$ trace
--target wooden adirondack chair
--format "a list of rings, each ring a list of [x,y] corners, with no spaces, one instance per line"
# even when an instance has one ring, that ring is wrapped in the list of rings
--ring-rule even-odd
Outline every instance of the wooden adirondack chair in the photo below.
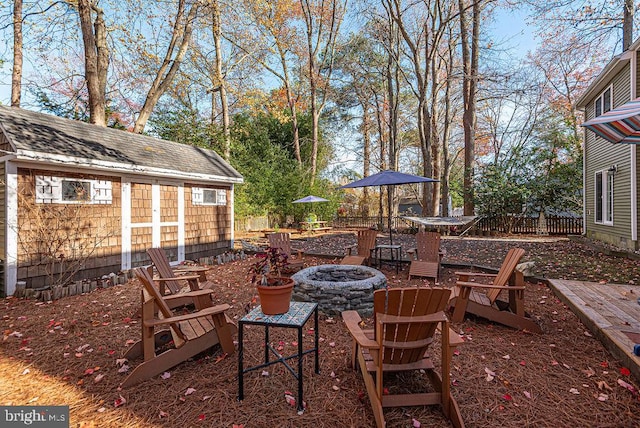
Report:
[[[165,252],[162,248],[149,248],[147,252],[159,276],[155,280],[159,285],[160,291],[162,295],[169,294],[177,294],[183,291],[196,291],[202,289],[212,289],[213,283],[202,280],[202,273],[209,269],[205,267],[191,267],[195,270],[190,271],[178,269],[174,269],[170,264]],[[189,288],[185,290],[184,283],[188,284]]]
[[[340,264],[345,265],[359,265],[368,264],[371,257],[371,252],[375,249],[376,245],[377,231],[369,229],[359,230],[357,234],[357,246],[347,247],[347,255],[342,260]],[[353,247],[357,247],[357,254],[352,254]]]
[[[427,232],[423,231],[416,234],[416,246],[415,253],[416,259],[411,261],[409,272],[409,280],[414,276],[433,278],[435,283],[438,279],[441,255],[440,250],[440,241],[441,237],[438,232]]]
[[[467,272],[455,272],[459,279],[455,285],[449,305],[453,310],[451,322],[461,322],[467,312],[507,326],[532,332],[541,333],[541,329],[534,321],[529,318],[524,309],[524,275],[515,269],[525,252],[522,248],[512,248],[507,254],[498,273],[494,274]],[[493,279],[489,285],[476,282],[468,282],[471,277]],[[508,292],[509,299],[505,302],[497,299],[502,291]],[[481,292],[482,289],[487,290],[486,293]]]
[[[143,284],[142,297],[142,339],[131,346],[123,356],[130,361],[142,356],[144,360],[130,373],[120,386],[127,387],[161,373],[219,343],[224,353],[231,354],[235,351],[232,336],[238,329],[226,318],[225,311],[231,307],[227,304],[212,306],[209,290],[201,290],[182,294],[191,296],[196,308],[196,312],[184,315],[174,315],[167,302],[177,296],[162,296],[148,271],[142,268],[134,268],[134,273]],[[159,327],[169,328],[169,333],[166,329],[159,331],[155,329]],[[166,349],[172,340],[174,347]]]
[[[303,255],[303,251],[297,249],[297,254],[295,258],[292,257],[292,251],[290,237],[289,233],[280,232],[278,233],[272,233],[268,234],[269,247],[278,248],[288,256],[288,263],[287,270],[294,272],[304,268],[304,263],[302,259]]]
[[[374,292],[374,330],[363,330],[360,325],[361,319],[357,311],[346,311],[341,314],[353,339],[351,367],[359,366],[364,379],[366,388],[372,406],[377,428],[386,427],[383,408],[441,404],[444,413],[451,421],[456,428],[464,425],[458,406],[450,390],[450,367],[453,349],[463,341],[449,327],[449,321],[444,311],[450,295],[450,290],[441,288],[396,288],[387,290],[378,290]],[[410,370],[424,370],[431,384],[432,392],[425,392],[394,394],[384,394],[383,376],[387,373]],[[440,373],[436,372],[433,362],[429,358],[429,347],[438,328],[448,334],[441,334],[441,365]]]

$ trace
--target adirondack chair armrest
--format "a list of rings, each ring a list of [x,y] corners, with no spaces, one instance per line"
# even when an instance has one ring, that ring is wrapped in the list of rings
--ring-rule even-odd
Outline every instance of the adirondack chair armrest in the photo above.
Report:
[[[378,343],[374,340],[368,338],[365,331],[360,326],[361,318],[357,311],[342,311],[342,317],[349,332],[356,343],[360,346],[364,348],[371,349],[378,349],[379,347]]]
[[[441,311],[436,313],[426,315],[416,316],[400,316],[384,314],[377,314],[377,319],[379,324],[385,324],[389,323],[396,324],[413,324],[436,323],[444,322],[448,321],[448,318],[444,312],[445,311]]]
[[[177,316],[162,319],[144,320],[144,325],[149,327],[170,324],[213,315],[219,314],[224,312],[230,309],[230,305],[226,304],[222,304],[211,307],[205,308],[199,311],[188,314]]]
[[[190,297],[195,298],[206,295],[210,295],[214,293],[214,291],[209,289],[198,290],[194,291],[184,292],[172,295],[163,296],[165,301],[170,301],[176,299],[183,299],[186,297]]]
[[[497,274],[486,273],[478,272],[455,272],[455,275],[459,276],[474,277],[493,278],[497,277]]]
[[[352,250],[355,248],[357,248],[357,244],[353,244],[353,245],[346,247],[346,250],[345,248],[346,255],[352,255]]]
[[[180,275],[182,276],[178,276],[170,278],[154,278],[154,282],[160,283],[168,281],[185,280],[189,281],[190,280],[196,280],[200,278],[200,276],[198,275]]]
[[[524,286],[514,286],[508,285],[502,286],[490,284],[484,284],[472,282],[457,281],[455,286],[470,288],[498,289],[517,290],[523,290],[527,288]]]

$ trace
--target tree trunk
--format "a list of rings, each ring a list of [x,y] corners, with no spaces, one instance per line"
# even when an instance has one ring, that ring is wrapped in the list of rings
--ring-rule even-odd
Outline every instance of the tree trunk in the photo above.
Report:
[[[193,4],[189,12],[188,17],[184,21],[185,0],[180,0],[171,38],[165,57],[147,94],[145,101],[134,126],[133,132],[138,133],[142,132],[158,100],[168,88],[179,68],[188,48],[192,31],[192,26],[200,3]],[[174,59],[174,52],[178,43],[180,44]]]
[[[212,15],[212,28],[215,50],[215,86],[219,85],[220,98],[222,113],[223,130],[224,140],[223,155],[225,160],[229,161],[231,154],[230,121],[226,87],[225,78],[222,73],[222,52],[221,43],[222,35],[219,2],[216,0],[211,1]]]
[[[13,33],[14,37],[13,44],[13,67],[12,76],[11,99],[11,106],[16,107],[20,107],[21,95],[21,81],[22,75],[23,53],[22,19],[22,0],[14,0],[13,21]]]
[[[103,10],[99,8],[89,0],[78,0],[78,11],[83,40],[85,59],[85,77],[89,98],[89,119],[91,123],[101,126],[106,126],[106,80],[109,63],[109,54],[106,41],[106,27],[103,15]],[[92,10],[96,13],[96,17],[95,22],[92,22],[91,14]]]
[[[468,39],[468,23],[464,0],[459,0],[461,38],[463,62],[463,94],[464,104],[463,121],[465,154],[464,159],[464,215],[474,215],[474,197],[473,184],[475,159],[475,118],[478,61],[479,41],[480,9],[480,0],[474,1],[472,8],[472,29],[471,40]]]
[[[633,27],[634,5],[634,0],[624,0],[623,26],[623,52],[629,49],[633,40]]]

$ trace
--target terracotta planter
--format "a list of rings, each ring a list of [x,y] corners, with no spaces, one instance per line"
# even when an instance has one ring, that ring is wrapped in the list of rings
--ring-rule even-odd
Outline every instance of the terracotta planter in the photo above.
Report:
[[[293,279],[286,277],[272,277],[267,279],[267,283],[273,283],[277,281],[281,281],[283,285],[271,286],[257,286],[262,312],[266,315],[276,315],[286,313],[289,309],[294,282]]]

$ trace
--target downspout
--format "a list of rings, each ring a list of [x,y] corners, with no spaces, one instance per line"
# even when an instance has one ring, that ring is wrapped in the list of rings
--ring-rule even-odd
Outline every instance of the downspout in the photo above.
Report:
[[[638,211],[637,188],[637,183],[638,179],[637,172],[637,144],[630,144],[630,176],[631,181],[630,185],[631,217],[631,239],[637,244],[638,236]],[[635,49],[632,54],[631,63],[631,80],[630,85],[631,95],[630,99],[633,100],[637,97],[636,79],[637,75],[637,57],[638,53]],[[636,250],[638,245],[633,245]]]
[[[582,236],[586,236],[587,232],[587,213],[586,186],[586,164],[587,166],[586,154],[587,138],[586,129],[583,129],[583,143],[582,152],[583,160],[582,165],[583,193],[583,229]],[[586,120],[586,112],[587,108],[585,105],[584,112],[584,116]]]
[[[230,217],[231,221],[230,240],[230,249],[233,250],[234,248],[234,239],[235,235],[234,231],[235,227],[235,218],[234,214],[235,210],[234,201],[234,184],[231,184],[230,190],[229,195],[230,193],[230,207],[231,213]]]

